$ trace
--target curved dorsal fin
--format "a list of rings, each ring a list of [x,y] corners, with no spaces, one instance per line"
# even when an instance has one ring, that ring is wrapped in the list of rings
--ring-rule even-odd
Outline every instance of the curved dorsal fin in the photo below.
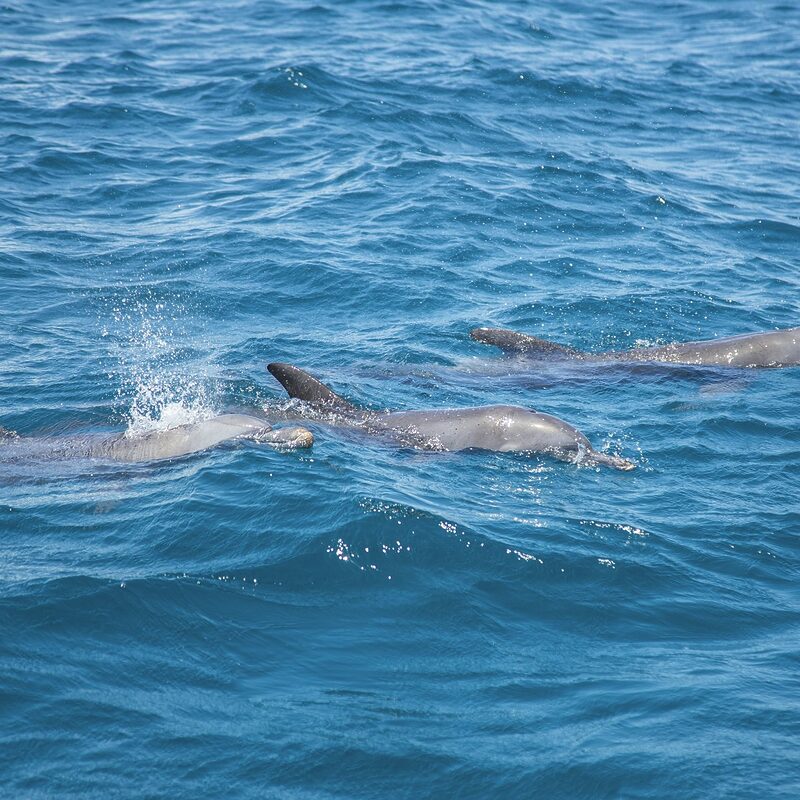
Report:
[[[334,392],[324,384],[305,371],[289,364],[273,362],[267,365],[267,369],[282,385],[290,397],[300,399],[312,405],[350,411],[358,410],[355,406]]]
[[[543,339],[505,329],[487,328],[475,328],[470,333],[471,339],[495,346],[506,352],[519,353],[535,353],[573,357],[579,355],[581,351]]]

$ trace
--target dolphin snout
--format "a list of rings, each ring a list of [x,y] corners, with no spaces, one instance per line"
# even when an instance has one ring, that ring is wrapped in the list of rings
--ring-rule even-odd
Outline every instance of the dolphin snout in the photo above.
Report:
[[[272,429],[261,432],[256,438],[256,441],[272,445],[281,448],[307,448],[313,446],[314,438],[312,432],[304,427],[295,427],[291,428]]]
[[[290,430],[294,434],[294,438],[292,441],[292,446],[298,448],[307,448],[313,446],[314,438],[312,432],[305,428],[300,427]]]
[[[596,451],[591,451],[587,456],[587,463],[592,464],[602,464],[623,471],[630,471],[636,468],[636,464],[630,460],[617,456],[610,455]]]

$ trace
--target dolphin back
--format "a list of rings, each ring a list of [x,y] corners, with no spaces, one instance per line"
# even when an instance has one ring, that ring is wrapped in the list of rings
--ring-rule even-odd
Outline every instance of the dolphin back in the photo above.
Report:
[[[353,411],[357,410],[355,406],[334,392],[327,386],[302,369],[286,363],[273,362],[267,365],[268,371],[277,379],[292,398],[296,398],[315,406],[320,406],[342,411]]]
[[[719,339],[675,344],[643,351],[645,357],[653,355],[664,360],[684,363],[742,367],[786,367],[800,365],[800,328],[780,330],[734,336]]]
[[[800,365],[800,327],[740,335],[718,339],[687,342],[677,342],[663,346],[651,347],[639,347],[629,350],[598,353],[588,353],[525,334],[505,329],[485,328],[474,328],[469,335],[475,340],[495,346],[507,353],[531,356],[570,358],[597,361],[627,361],[741,367],[784,367]]]
[[[580,351],[547,340],[505,329],[487,328],[477,328],[470,331],[470,336],[474,340],[497,347],[505,352],[519,354],[553,355],[563,357],[576,357],[581,355]]]

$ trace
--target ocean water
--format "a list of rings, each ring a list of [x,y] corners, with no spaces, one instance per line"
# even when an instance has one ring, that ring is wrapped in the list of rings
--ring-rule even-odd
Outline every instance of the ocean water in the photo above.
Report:
[[[800,319],[800,89],[800,9],[792,2],[460,2],[422,1],[116,2],[5,0],[0,15],[0,425],[34,436],[164,428],[232,409],[286,412],[285,394],[264,368],[273,359],[303,365],[356,403],[392,410],[511,402],[556,414],[580,428],[597,447],[636,460],[634,473],[579,467],[542,456],[420,452],[316,424],[312,450],[287,453],[241,442],[169,462],[117,466],[87,462],[0,463],[0,795],[5,797],[502,798],[800,798],[800,369],[754,371],[519,364],[468,338],[478,324],[510,327],[590,350],[715,337],[797,325]]]

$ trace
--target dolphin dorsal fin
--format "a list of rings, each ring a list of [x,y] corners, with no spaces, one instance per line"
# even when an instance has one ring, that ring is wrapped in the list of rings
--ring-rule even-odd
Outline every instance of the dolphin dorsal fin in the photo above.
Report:
[[[581,351],[543,339],[505,329],[487,328],[475,328],[470,333],[471,338],[480,342],[498,347],[506,352],[525,354],[530,353],[557,355],[572,357],[579,355]]]
[[[290,397],[299,399],[315,406],[321,406],[346,411],[352,411],[357,410],[355,406],[334,392],[324,384],[305,371],[289,364],[273,362],[267,365],[267,369],[282,385]]]

